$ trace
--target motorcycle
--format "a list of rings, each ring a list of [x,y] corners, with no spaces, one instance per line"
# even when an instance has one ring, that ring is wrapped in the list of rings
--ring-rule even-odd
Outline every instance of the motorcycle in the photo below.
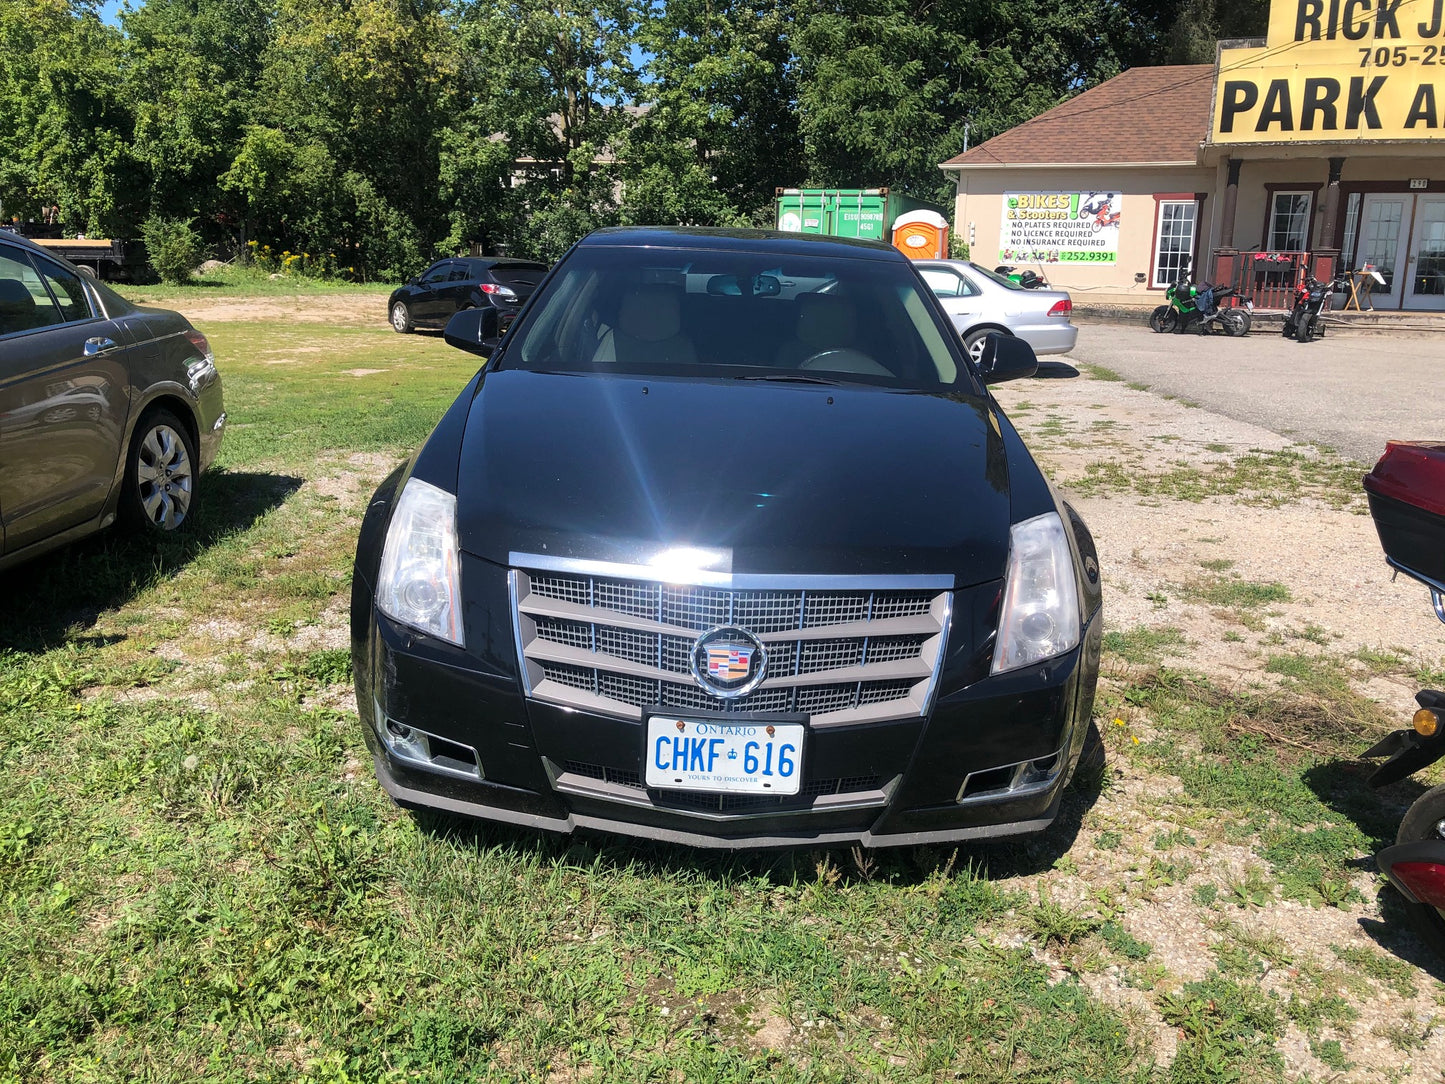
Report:
[[[1097,232],[1105,227],[1117,225],[1121,217],[1121,212],[1113,211],[1107,205],[1098,212],[1093,221],[1091,227],[1093,231]]]
[[[1294,306],[1282,325],[1282,333],[1286,338],[1293,337],[1300,343],[1307,343],[1314,338],[1323,337],[1325,331],[1323,316],[1331,294],[1348,288],[1348,284],[1340,279],[1333,279],[1328,282],[1321,282],[1310,275],[1296,289]]]
[[[1048,283],[1043,277],[1030,270],[1019,271],[1014,267],[1006,265],[1000,265],[994,269],[995,273],[1005,277],[1026,289],[1041,289],[1048,288]]]
[[[1429,589],[1436,616],[1445,623],[1445,444],[1391,442],[1372,472],[1363,479],[1370,508],[1389,566],[1423,583]],[[1443,784],[1425,792],[1408,808],[1399,827],[1395,844],[1377,853],[1376,864],[1405,899],[1412,925],[1431,948],[1445,956],[1445,788]],[[1445,692],[1429,689],[1418,692],[1411,728],[1392,733],[1362,754],[1365,759],[1389,758],[1367,779],[1370,786],[1379,788],[1408,777],[1445,756]]]
[[[1240,296],[1236,290],[1229,288],[1213,290],[1214,310],[1209,313],[1201,313],[1198,307],[1198,298],[1203,291],[1210,288],[1207,284],[1197,287],[1191,283],[1187,273],[1182,273],[1165,291],[1166,304],[1156,307],[1150,316],[1149,325],[1156,333],[1183,332],[1192,329],[1203,335],[1217,327],[1231,337],[1246,335],[1252,325],[1252,302],[1247,298],[1241,306],[1223,307],[1220,303],[1228,298]]]

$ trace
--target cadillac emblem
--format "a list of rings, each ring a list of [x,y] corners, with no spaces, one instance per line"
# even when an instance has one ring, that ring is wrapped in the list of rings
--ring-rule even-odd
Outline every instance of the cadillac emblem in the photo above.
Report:
[[[752,633],[738,627],[724,626],[705,631],[694,643],[691,655],[691,671],[698,684],[712,695],[726,699],[740,698],[755,689],[764,679],[766,670],[766,652],[762,644]]]

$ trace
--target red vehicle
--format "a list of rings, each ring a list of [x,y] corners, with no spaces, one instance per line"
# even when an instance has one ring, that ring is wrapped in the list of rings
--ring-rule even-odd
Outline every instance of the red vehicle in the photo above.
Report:
[[[1391,442],[1372,472],[1363,479],[1373,517],[1389,566],[1422,582],[1430,591],[1435,613],[1445,623],[1445,443]],[[1405,898],[1411,919],[1420,935],[1436,951],[1445,956],[1445,788],[1443,784],[1425,792],[1408,809],[1398,830],[1396,844],[1375,856],[1378,866]],[[1396,731],[1367,751],[1364,758],[1389,757],[1369,779],[1370,786],[1382,787],[1412,775],[1445,756],[1445,692],[1424,689],[1415,695],[1418,706],[1409,729]]]
[[[1112,210],[1111,204],[1105,204],[1099,211],[1093,220],[1092,227],[1095,232],[1105,227],[1117,225],[1121,217],[1121,212]]]
[[[1348,284],[1338,279],[1322,282],[1307,274],[1305,280],[1296,287],[1294,307],[1282,323],[1282,334],[1287,338],[1293,337],[1299,342],[1304,343],[1323,336],[1325,331],[1323,313],[1327,311],[1331,294],[1348,288]]]

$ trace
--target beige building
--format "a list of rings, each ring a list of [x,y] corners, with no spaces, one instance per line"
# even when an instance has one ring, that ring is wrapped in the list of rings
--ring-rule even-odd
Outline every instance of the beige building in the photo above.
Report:
[[[1229,283],[1264,308],[1287,307],[1300,278],[1354,271],[1371,286],[1376,309],[1445,310],[1445,35],[1439,0],[1408,0],[1367,13],[1358,4],[1328,5],[1319,0],[1273,0],[1267,40],[1221,43],[1215,64],[1133,69],[941,165],[957,182],[954,226],[978,263],[1042,268],[1050,282],[1072,291],[1077,302],[1154,306],[1180,270],[1193,270],[1195,279]]]

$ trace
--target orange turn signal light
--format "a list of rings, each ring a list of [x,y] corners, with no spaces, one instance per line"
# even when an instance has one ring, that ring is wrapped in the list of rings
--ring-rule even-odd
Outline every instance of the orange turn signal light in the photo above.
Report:
[[[1417,734],[1427,738],[1435,736],[1440,727],[1440,717],[1433,709],[1421,708],[1413,715],[1413,727]]]

